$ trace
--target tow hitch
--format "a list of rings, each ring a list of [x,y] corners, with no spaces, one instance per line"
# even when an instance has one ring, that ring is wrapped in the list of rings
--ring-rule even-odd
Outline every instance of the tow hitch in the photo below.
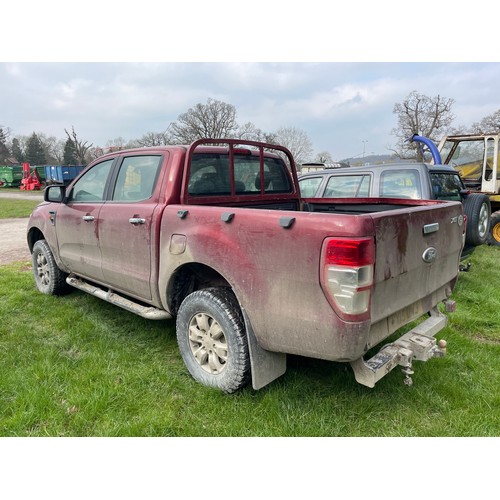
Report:
[[[430,313],[430,317],[392,343],[384,345],[379,352],[366,362],[362,357],[350,363],[353,369],[357,382],[368,387],[373,388],[376,382],[382,378],[398,365],[402,367],[402,371],[405,375],[404,383],[410,387],[413,382],[411,376],[414,372],[412,365],[413,360],[426,361],[432,358],[446,356],[446,340],[435,341],[434,335],[447,325],[447,317],[435,307]]]

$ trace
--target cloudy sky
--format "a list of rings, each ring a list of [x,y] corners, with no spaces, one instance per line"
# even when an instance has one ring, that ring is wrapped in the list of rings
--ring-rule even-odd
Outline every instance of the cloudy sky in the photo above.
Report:
[[[1,125],[9,127],[14,135],[28,135],[36,131],[65,139],[64,129],[74,127],[80,137],[103,147],[107,141],[120,137],[128,140],[141,137],[145,133],[162,131],[181,114],[196,104],[214,98],[236,106],[238,123],[251,122],[265,131],[274,131],[283,126],[292,126],[304,130],[312,140],[315,152],[329,151],[336,160],[365,153],[384,154],[395,141],[390,131],[396,124],[396,117],[392,112],[394,104],[401,101],[413,90],[432,96],[439,94],[454,99],[455,125],[469,125],[500,108],[500,63],[178,63],[4,63],[0,65],[0,93]]]
[[[398,23],[392,17],[389,35],[383,24],[372,22],[385,2],[400,12],[402,3],[389,0],[345,9],[340,16],[320,22],[325,12],[313,8],[305,9],[279,24],[285,13],[273,4],[255,0],[252,4],[255,13],[264,8],[266,15],[252,21],[252,13],[235,10],[234,3],[218,0],[214,3],[226,9],[215,12],[216,26],[206,12],[197,17],[194,1],[192,15],[174,22],[165,16],[151,16],[151,10],[139,9],[127,21],[134,29],[122,28],[114,10],[89,10],[78,22],[87,29],[62,24],[43,31],[43,36],[33,36],[45,7],[34,3],[35,15],[25,21],[26,37],[15,31],[17,43],[0,49],[0,125],[10,128],[14,136],[39,132],[65,139],[64,128],[74,127],[80,138],[101,146],[116,138],[135,139],[148,132],[160,132],[191,107],[210,98],[221,100],[236,106],[238,124],[249,122],[269,133],[281,127],[296,127],[306,132],[312,141],[315,153],[328,150],[336,160],[367,153],[384,154],[396,142],[391,132],[397,121],[392,108],[414,90],[429,96],[439,95],[454,99],[455,126],[468,126],[500,108],[500,64],[485,51],[476,63],[477,54],[461,48],[460,41],[470,50],[471,44],[456,35],[462,31],[455,21],[452,30],[433,29],[432,20],[449,14],[426,0],[422,1],[421,8],[432,7],[433,17],[411,16]],[[474,24],[491,22],[482,15],[467,11],[468,22]],[[311,0],[307,6],[314,7],[321,3]],[[150,5],[156,2],[145,0],[140,5]],[[483,46],[489,46],[483,35]],[[52,0],[49,4],[65,4]]]

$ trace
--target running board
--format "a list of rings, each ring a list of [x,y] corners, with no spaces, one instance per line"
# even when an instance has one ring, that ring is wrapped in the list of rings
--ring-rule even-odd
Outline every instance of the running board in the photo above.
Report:
[[[117,306],[147,319],[158,320],[170,319],[172,316],[165,311],[151,306],[146,306],[142,305],[115,293],[110,290],[106,291],[96,286],[90,284],[82,280],[71,274],[66,280],[68,284],[76,288],[99,298]]]
[[[437,344],[434,335],[447,325],[447,317],[435,307],[430,313],[430,317],[394,342],[383,346],[372,358],[366,361],[362,357],[350,363],[352,367],[357,382],[368,387],[373,388],[377,382],[398,365],[402,366],[402,370],[405,375],[404,384],[412,385],[411,375],[413,374],[412,363],[413,359],[425,361],[435,357],[444,357],[446,353],[446,340],[440,340]]]

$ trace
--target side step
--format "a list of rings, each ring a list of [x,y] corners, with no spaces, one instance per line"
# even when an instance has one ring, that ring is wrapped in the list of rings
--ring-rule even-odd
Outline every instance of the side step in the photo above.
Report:
[[[398,365],[403,366],[402,370],[405,375],[404,383],[412,386],[412,380],[410,376],[414,373],[412,369],[412,360],[426,361],[435,357],[444,357],[446,353],[446,341],[441,339],[437,345],[434,335],[447,325],[447,317],[436,308],[431,311],[429,318],[405,334],[393,343],[384,345],[379,352],[366,362],[362,357],[350,363],[354,371],[355,377],[357,382],[368,387],[373,388],[377,382]]]
[[[76,276],[72,274],[65,280],[68,284],[78,289],[90,294],[124,309],[147,319],[158,320],[170,319],[172,316],[165,311],[151,306],[146,306],[142,305],[115,293],[110,290],[106,291],[96,286],[90,284],[76,277]]]

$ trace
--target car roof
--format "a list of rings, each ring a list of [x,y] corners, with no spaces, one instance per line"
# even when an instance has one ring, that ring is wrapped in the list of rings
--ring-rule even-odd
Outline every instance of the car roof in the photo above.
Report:
[[[458,173],[451,165],[434,165],[426,163],[414,162],[398,162],[400,163],[382,164],[372,164],[360,166],[333,168],[308,172],[301,174],[299,180],[310,177],[325,176],[335,174],[340,174],[349,173],[354,174],[358,173],[371,172],[377,170],[388,170],[393,169],[395,170],[404,169],[408,170],[412,168],[422,169],[422,167],[426,168],[430,171],[439,172],[452,172],[458,174]]]

